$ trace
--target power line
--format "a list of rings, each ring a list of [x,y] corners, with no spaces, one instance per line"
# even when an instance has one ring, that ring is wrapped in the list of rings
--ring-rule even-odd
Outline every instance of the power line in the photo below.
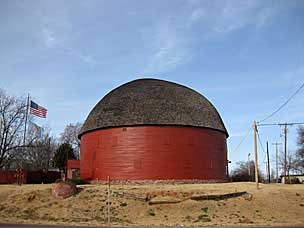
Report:
[[[236,152],[244,141],[248,136],[250,132],[252,129],[252,127],[249,128],[249,129],[241,140],[240,142],[235,148],[232,153]],[[277,125],[280,126],[287,124],[285,123],[267,123],[263,124],[257,124],[257,126],[273,126]],[[259,135],[257,131],[257,133],[259,142],[261,146],[264,153],[264,161],[266,157],[266,153],[264,149]],[[292,123],[286,123],[289,125],[295,125],[304,124],[304,122],[296,122]]]
[[[263,164],[265,161],[266,157],[266,153],[263,146],[260,136],[258,132],[257,130],[257,132],[258,140],[263,152],[264,152]]]
[[[261,124],[257,124],[257,126],[275,126],[276,125],[281,126],[286,124],[289,125],[299,125],[304,124],[304,122],[294,122],[292,123],[271,123]]]
[[[265,155],[265,151],[262,144],[258,131],[257,130],[257,134],[260,145]]]
[[[233,151],[232,153],[236,152],[245,139],[246,139],[250,132],[252,128],[251,126],[245,135],[240,142]]]
[[[258,122],[258,126],[259,124],[259,123],[263,122],[268,119],[270,118],[278,112],[286,105],[287,105],[292,98],[298,93],[299,93],[302,88],[304,88],[304,82],[288,99],[277,109],[268,116],[265,118],[259,121]]]

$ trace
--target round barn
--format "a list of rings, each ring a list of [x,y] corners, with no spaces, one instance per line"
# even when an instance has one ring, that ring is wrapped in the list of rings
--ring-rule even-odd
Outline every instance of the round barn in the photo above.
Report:
[[[227,148],[226,141],[228,134],[221,118],[215,107],[201,94],[185,86],[167,81],[155,79],[138,79],[122,85],[110,92],[100,100],[87,117],[79,135],[81,142],[81,178],[85,180],[106,180],[109,176],[113,180],[197,180],[221,182],[227,180]]]

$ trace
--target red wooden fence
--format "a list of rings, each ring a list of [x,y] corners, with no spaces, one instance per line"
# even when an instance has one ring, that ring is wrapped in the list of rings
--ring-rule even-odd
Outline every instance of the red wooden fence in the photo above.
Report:
[[[47,183],[52,183],[61,178],[61,176],[60,172],[54,171],[43,172],[42,170],[37,170],[39,171],[25,171],[22,179],[22,183],[34,184]],[[0,170],[0,184],[12,184],[17,183],[17,180],[16,171],[8,171]]]

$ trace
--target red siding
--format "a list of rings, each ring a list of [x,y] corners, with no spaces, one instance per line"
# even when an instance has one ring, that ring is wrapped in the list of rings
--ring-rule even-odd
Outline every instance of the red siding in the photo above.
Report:
[[[78,160],[68,160],[67,163],[67,168],[70,169],[80,169],[80,161]]]
[[[137,126],[135,127],[115,128],[98,130],[84,134],[81,138],[81,178],[88,180],[106,180],[109,175],[112,179],[133,180],[156,179],[190,179],[213,180],[226,180],[226,165],[227,157],[226,134],[215,130],[204,128],[179,127],[165,126]]]

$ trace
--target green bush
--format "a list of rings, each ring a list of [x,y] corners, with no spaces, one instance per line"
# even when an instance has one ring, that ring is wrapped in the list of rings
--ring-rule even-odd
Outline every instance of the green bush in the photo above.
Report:
[[[197,219],[198,220],[193,221],[196,222],[209,222],[212,220],[207,216],[209,215],[203,214],[201,215],[199,215]]]
[[[208,213],[208,207],[204,207],[200,209],[206,213]]]

